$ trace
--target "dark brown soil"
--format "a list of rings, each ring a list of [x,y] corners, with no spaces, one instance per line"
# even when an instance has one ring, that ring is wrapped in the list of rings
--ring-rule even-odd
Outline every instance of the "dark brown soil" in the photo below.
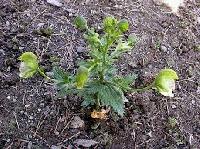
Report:
[[[23,148],[26,149],[43,149],[57,147],[60,145],[65,149],[78,148],[73,142],[78,138],[85,139],[91,139],[99,142],[94,148],[130,149],[134,148],[143,149],[196,149],[200,148],[200,38],[200,2],[196,0],[187,3],[185,7],[180,9],[180,15],[178,16],[168,12],[167,8],[157,5],[150,0],[124,0],[96,0],[90,1],[86,0],[65,0],[63,6],[58,8],[49,4],[42,0],[1,0],[0,7],[0,148],[11,149]],[[172,68],[178,72],[180,78],[177,84],[174,98],[164,97],[152,91],[148,91],[144,93],[134,93],[126,97],[130,100],[126,105],[126,114],[124,118],[119,118],[116,114],[105,121],[101,122],[100,126],[96,129],[91,128],[94,123],[91,120],[85,113],[81,106],[82,99],[74,97],[57,98],[55,86],[48,82],[38,75],[31,79],[21,80],[18,75],[19,62],[17,59],[24,51],[33,51],[40,57],[41,65],[44,66],[46,72],[52,71],[52,66],[58,63],[65,69],[73,73],[75,72],[76,64],[76,60],[84,58],[86,45],[81,32],[74,28],[73,23],[73,18],[79,14],[84,16],[89,20],[89,24],[98,27],[105,16],[112,15],[118,18],[125,18],[129,20],[130,24],[130,29],[128,34],[132,33],[136,35],[139,40],[133,51],[123,56],[117,65],[122,74],[137,73],[140,77],[136,87],[148,84],[159,70],[163,68]],[[70,122],[75,116],[79,116],[84,122],[85,126],[80,128],[74,129],[68,126]],[[41,28],[46,28],[51,27],[53,32],[48,38],[36,32]]]

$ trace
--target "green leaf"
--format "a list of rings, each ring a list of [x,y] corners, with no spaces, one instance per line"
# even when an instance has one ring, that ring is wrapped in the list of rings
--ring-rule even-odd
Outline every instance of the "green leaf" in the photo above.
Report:
[[[174,70],[170,69],[164,69],[160,71],[158,75],[157,75],[155,79],[154,88],[163,95],[166,96],[168,96],[173,97],[173,93],[172,92],[175,88],[175,80],[179,79],[178,78],[177,74]]]
[[[76,83],[77,89],[82,89],[85,84],[87,81],[88,80],[89,72],[88,68],[84,67],[85,66],[80,66],[78,70],[77,69],[76,79]]]
[[[99,34],[95,32],[96,31],[92,28],[93,29],[89,29],[87,33],[84,34],[84,37],[87,41],[91,49],[98,49],[100,47],[101,43],[99,38]]]
[[[114,77],[112,81],[114,81],[112,82],[116,84],[116,86],[117,86],[123,90],[125,92],[131,90],[131,89],[130,85],[134,83],[136,78],[137,78],[137,75],[133,74],[135,75],[129,75],[124,77],[118,76],[119,77]]]
[[[126,98],[125,97],[122,91],[117,87],[108,83],[103,85],[102,85],[98,93],[98,97],[100,101],[103,106],[111,106],[115,112],[116,112],[121,116],[125,115],[124,114],[124,102]]]
[[[127,42],[120,40],[119,39],[118,44],[116,47],[115,51],[112,52],[111,55],[112,58],[118,58],[121,54],[131,50],[132,49],[132,45],[131,47],[130,44]]]
[[[53,70],[53,80],[58,88],[59,92],[59,95],[62,96],[63,96],[70,93],[72,88],[73,88],[73,84],[72,80],[73,80],[71,76],[66,72],[60,68],[58,67],[54,67]]]
[[[90,105],[95,105],[95,97],[93,95],[87,94],[85,94],[82,96],[84,100],[81,104],[82,106],[86,107]]]
[[[129,26],[129,24],[127,20],[125,19],[123,19],[119,21],[117,25],[120,31],[122,32],[126,32],[128,30]]]
[[[87,85],[81,90],[79,90],[78,96],[83,97],[84,101],[83,100],[82,105],[86,107],[87,106],[96,104],[95,103],[96,96],[95,98],[95,96],[99,91],[101,87],[101,84],[97,81],[93,80],[93,81],[87,83]]]
[[[26,52],[22,54],[19,58],[19,59],[21,62],[19,70],[20,72],[19,76],[23,78],[29,78],[33,76],[38,70],[39,65],[38,64],[39,62],[37,57],[34,53],[30,52]]]
[[[77,16],[74,21],[74,25],[79,29],[84,30],[88,28],[87,24],[87,20],[83,17],[81,16]]]
[[[53,76],[55,83],[59,86],[69,83],[71,81],[70,77],[68,73],[64,72],[64,70],[62,70],[62,69],[58,67],[54,67],[53,70]]]

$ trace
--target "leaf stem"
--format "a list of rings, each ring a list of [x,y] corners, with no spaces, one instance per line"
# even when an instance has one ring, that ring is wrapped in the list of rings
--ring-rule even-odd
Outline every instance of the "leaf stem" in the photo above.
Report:
[[[43,70],[42,71],[40,67],[38,67],[38,71],[40,74],[42,76],[48,80],[51,80],[51,78],[46,75]]]
[[[128,91],[130,92],[142,92],[150,89],[154,86],[154,82],[149,85],[145,87],[141,88],[135,88],[137,89],[133,88]]]

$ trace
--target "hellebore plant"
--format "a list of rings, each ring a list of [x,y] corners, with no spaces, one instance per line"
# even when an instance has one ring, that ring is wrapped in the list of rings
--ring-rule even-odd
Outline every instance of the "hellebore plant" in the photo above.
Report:
[[[64,71],[58,67],[53,68],[53,77],[51,78],[45,75],[45,74],[39,66],[39,62],[37,56],[30,52],[26,52],[21,55],[18,60],[21,60],[20,71],[20,77],[24,78],[28,78],[32,77],[35,73],[39,73],[47,79],[54,81],[58,88],[60,94],[64,95],[68,94],[75,94],[83,98],[82,106],[90,106],[94,108],[91,114],[91,118],[98,118],[102,119],[106,117],[106,113],[108,113],[110,108],[116,112],[121,116],[125,115],[124,114],[125,105],[124,103],[128,101],[123,93],[128,92],[143,91],[149,89],[155,89],[163,95],[173,97],[172,90],[176,89],[175,88],[175,82],[178,78],[176,72],[170,69],[163,69],[156,77],[153,83],[150,85],[141,89],[133,89],[131,86],[136,78],[136,75],[121,76],[117,74],[117,69],[114,64],[122,54],[133,49],[136,42],[136,38],[130,35],[127,39],[122,35],[129,29],[129,24],[127,20],[123,19],[119,21],[113,17],[106,17],[103,21],[103,29],[104,33],[100,34],[96,32],[94,28],[89,28],[86,20],[83,17],[79,16],[75,18],[74,25],[84,32],[84,37],[87,41],[89,50],[88,55],[89,55],[89,59],[80,62],[77,70],[76,75],[72,75]]]

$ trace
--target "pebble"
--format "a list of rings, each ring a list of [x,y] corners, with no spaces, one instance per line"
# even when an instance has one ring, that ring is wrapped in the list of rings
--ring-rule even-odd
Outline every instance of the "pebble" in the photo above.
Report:
[[[5,55],[5,51],[2,49],[0,49],[0,53],[2,53],[2,55]]]
[[[59,132],[58,131],[54,131],[55,135],[59,135]]]
[[[195,100],[190,101],[193,103],[191,104],[195,104]]]
[[[75,116],[72,120],[70,124],[70,128],[74,128],[75,129],[84,127],[85,123],[84,122],[79,116]]]
[[[200,86],[198,86],[197,89],[197,94],[200,94]]]
[[[31,149],[33,144],[31,144],[33,143],[29,141],[27,147],[29,149]]]
[[[7,143],[11,141],[10,139],[5,140],[7,141]]]
[[[173,110],[174,109],[176,108],[176,105],[173,105],[171,106]]]
[[[27,108],[31,105],[25,105],[26,109]]]
[[[6,21],[6,26],[10,26],[10,22],[8,21]]]
[[[19,49],[19,50],[23,50],[25,48],[20,46]]]
[[[40,106],[43,107],[44,107],[44,103],[40,103]]]
[[[39,28],[45,25],[45,23],[38,23],[37,26]]]
[[[60,1],[56,0],[47,0],[47,4],[48,3],[54,6],[60,7],[64,4],[60,3]]]
[[[80,46],[81,47],[77,47],[77,53],[81,53],[86,51],[86,49],[85,48]]]
[[[161,45],[160,49],[162,50],[160,51],[167,52],[168,51],[167,47],[163,45]]]
[[[197,21],[200,25],[200,17],[199,18],[198,16]]]
[[[52,145],[50,149],[61,149],[63,147],[59,146]]]
[[[13,98],[13,102],[17,102],[16,98]]]
[[[32,120],[35,118],[33,116],[29,116],[29,119]]]
[[[8,97],[6,98],[10,100],[11,98],[11,96],[6,96]]]

